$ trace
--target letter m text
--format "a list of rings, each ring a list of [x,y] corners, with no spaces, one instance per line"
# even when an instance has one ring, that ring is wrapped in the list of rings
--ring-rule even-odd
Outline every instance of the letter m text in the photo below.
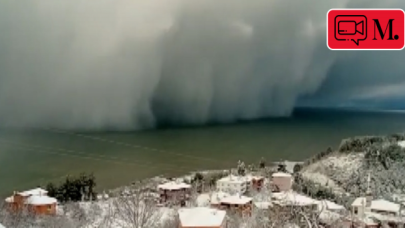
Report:
[[[373,19],[374,21],[374,36],[373,40],[377,40],[376,35],[377,30],[380,36],[383,40],[386,34],[388,28],[389,31],[389,35],[387,40],[394,40],[393,37],[392,27],[393,21],[395,19],[389,19],[389,21],[385,28],[384,33],[381,27],[380,23],[378,19]]]

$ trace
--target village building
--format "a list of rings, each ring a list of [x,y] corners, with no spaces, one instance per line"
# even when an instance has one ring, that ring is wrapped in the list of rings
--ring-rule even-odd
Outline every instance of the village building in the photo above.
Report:
[[[292,188],[293,179],[291,174],[281,172],[277,172],[272,174],[272,188],[274,192],[277,192],[290,191]]]
[[[297,211],[296,208],[299,208],[298,212],[299,211],[307,213],[317,212],[318,208],[318,201],[304,195],[302,195],[292,191],[287,192],[277,192],[272,194],[272,202],[273,206],[271,212],[271,217],[278,216],[282,216],[286,217],[291,216],[291,211]]]
[[[217,191],[221,192],[225,192],[231,194],[243,194],[247,191],[250,186],[250,182],[246,177],[240,176],[229,175],[229,176],[219,179],[216,183]]]
[[[180,224],[179,228],[226,228],[226,211],[211,208],[203,207],[197,207],[193,208],[183,208],[178,211],[179,216]]]
[[[185,205],[187,199],[190,197],[191,185],[180,182],[179,182],[171,181],[173,182],[169,182],[159,185],[158,184],[159,198],[160,203],[164,204],[166,203],[179,204],[183,206]]]
[[[250,197],[245,196],[237,194],[235,195],[229,196],[224,198],[220,200],[220,204],[219,208],[225,210],[242,213],[240,214],[244,215],[251,215],[251,213],[253,206],[253,199]]]
[[[251,175],[243,176],[236,176],[231,174],[231,175],[224,177],[220,179],[216,182],[217,191],[224,192],[226,192],[230,194],[243,194],[247,192],[252,189],[259,191],[261,190],[264,184],[265,178],[262,176]]]
[[[356,220],[361,222],[366,227],[379,227],[380,223],[385,225],[389,227],[405,227],[405,217],[401,213],[401,205],[396,203],[391,202],[383,199],[373,200],[372,193],[370,187],[370,182],[371,178],[369,173],[368,178],[368,184],[367,191],[364,197],[359,197],[355,199],[351,205],[351,211]]]
[[[57,200],[55,198],[47,196],[48,191],[39,188],[34,189],[22,192],[14,192],[12,196],[8,197],[5,201],[10,207],[13,211],[17,211],[26,209],[31,212],[35,214],[42,215],[56,215]]]
[[[401,215],[400,211],[401,205],[385,200],[381,199],[377,200],[368,200],[367,197],[359,197],[354,200],[351,206],[351,210],[353,215],[365,223],[367,223],[367,227],[376,227],[376,220],[380,222],[385,223],[392,227],[404,227],[405,222],[405,218]]]
[[[219,208],[221,203],[222,198],[223,199],[232,196],[228,193],[224,192],[213,192],[210,197],[210,203],[212,207],[216,207]]]
[[[246,177],[250,183],[251,190],[252,189],[258,191],[259,191],[263,188],[265,180],[265,177],[261,176],[253,175],[247,175]]]

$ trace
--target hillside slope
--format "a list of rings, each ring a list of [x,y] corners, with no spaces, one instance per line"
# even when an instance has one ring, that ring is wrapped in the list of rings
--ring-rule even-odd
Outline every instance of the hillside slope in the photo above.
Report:
[[[405,139],[405,135],[401,134],[386,136],[377,136],[357,137],[343,140],[338,150],[304,167],[302,171],[303,176],[322,185],[330,187],[336,192],[346,193],[353,197],[361,195],[366,192],[368,173],[371,177],[370,186],[375,198],[382,198],[391,199],[394,194],[405,194],[405,149],[397,144]]]

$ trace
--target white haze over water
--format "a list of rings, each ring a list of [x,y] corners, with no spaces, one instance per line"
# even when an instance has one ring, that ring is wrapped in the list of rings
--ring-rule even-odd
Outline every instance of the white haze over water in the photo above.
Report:
[[[354,1],[308,0],[302,1],[268,0],[107,0],[0,0],[0,126],[49,127],[84,129],[137,129],[153,127],[158,121],[183,124],[203,124],[211,121],[230,122],[237,120],[290,114],[299,97],[315,93],[327,77],[339,82],[350,81],[353,77],[344,72],[331,77],[331,69],[342,67],[342,58],[355,61],[363,55],[361,63],[368,66],[371,62],[363,58],[371,55],[380,59],[395,59],[394,63],[387,60],[387,64],[399,70],[404,70],[404,64],[397,59],[404,54],[386,54],[349,52],[333,52],[326,48],[325,27],[326,13],[330,8],[353,7],[397,7],[401,1]],[[360,81],[352,83],[345,89],[335,89],[329,92],[339,98],[344,94],[351,94],[364,84]],[[387,78],[388,84],[379,81],[373,85],[369,79],[365,84],[373,88],[381,83],[389,89],[390,82],[398,85],[397,73]],[[361,97],[371,97],[363,87]],[[374,70],[367,68],[369,72],[376,72],[382,66],[373,66]],[[356,74],[362,74],[363,70],[355,68]],[[365,73],[379,79],[377,74]],[[321,97],[328,97],[328,92]]]

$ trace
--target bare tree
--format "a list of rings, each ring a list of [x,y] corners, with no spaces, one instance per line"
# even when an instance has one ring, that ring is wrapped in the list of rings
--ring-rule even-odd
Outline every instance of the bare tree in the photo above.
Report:
[[[136,190],[134,194],[129,196],[120,196],[111,200],[109,212],[110,214],[107,215],[109,221],[105,222],[112,224],[116,224],[116,226],[132,228],[150,228],[155,226],[159,223],[159,219],[158,208],[155,202],[155,198],[145,191],[140,190]]]
[[[79,227],[75,225],[74,221],[71,220],[65,216],[44,216],[46,217],[38,218],[37,221],[35,228],[74,228]]]
[[[180,221],[177,211],[176,212],[172,214],[169,218],[164,221],[163,220],[161,226],[158,227],[161,228],[178,228],[180,225]]]
[[[0,221],[7,227],[20,228],[24,228],[29,227],[34,225],[36,221],[35,216],[34,214],[25,207],[24,208],[20,208],[17,210],[12,209],[9,204],[3,202],[1,206],[0,204]]]
[[[198,202],[198,198],[200,194],[198,192],[198,187],[195,185],[193,185],[190,191],[189,197],[186,203],[186,206],[189,207],[194,207],[199,206],[197,200]]]

